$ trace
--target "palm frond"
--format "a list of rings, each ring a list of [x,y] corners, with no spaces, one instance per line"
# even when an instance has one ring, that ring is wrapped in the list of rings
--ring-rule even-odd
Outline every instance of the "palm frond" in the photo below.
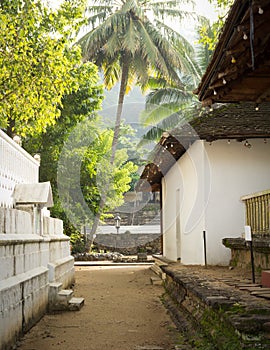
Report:
[[[131,52],[132,56],[133,56],[138,49],[140,43],[140,39],[137,32],[136,27],[132,18],[129,19],[129,24],[127,25],[127,29],[125,33],[123,34],[122,45],[123,49]]]
[[[152,105],[152,108],[149,107],[148,110],[144,110],[140,115],[140,121],[145,127],[151,125],[155,125],[159,123],[161,121],[165,119],[172,114],[178,111],[179,109],[179,104],[175,104],[171,103],[167,104],[164,103],[163,105]]]
[[[192,97],[191,92],[187,92],[187,91],[175,88],[168,87],[166,88],[153,90],[146,98],[146,109],[148,109],[148,105],[157,105],[170,104],[170,103],[174,104],[178,104],[179,107],[183,102],[187,102],[191,100]]]

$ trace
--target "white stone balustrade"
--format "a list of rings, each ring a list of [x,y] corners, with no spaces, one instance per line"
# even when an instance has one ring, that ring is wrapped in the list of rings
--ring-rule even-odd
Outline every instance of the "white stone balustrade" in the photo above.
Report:
[[[30,198],[25,202],[19,203],[16,198],[16,209],[13,208],[14,204],[12,194],[16,184],[34,185],[34,188],[47,185],[38,183],[39,163],[21,147],[0,130],[0,268],[0,350],[4,350],[12,348],[21,334],[29,329],[43,316],[47,309],[49,301],[50,283],[61,283],[63,288],[69,287],[74,281],[74,260],[70,253],[70,243],[69,238],[63,234],[63,224],[61,220],[50,217],[47,208],[37,210],[34,193],[30,191]],[[52,205],[50,190],[47,200]],[[41,229],[37,230],[37,217],[39,225]]]
[[[11,196],[14,188],[16,184],[23,183],[38,183],[39,167],[39,162],[37,161],[20,146],[15,142],[0,129],[0,207],[13,207],[13,200]]]
[[[12,346],[21,333],[27,330],[35,324],[46,311],[48,305],[49,295],[49,283],[62,283],[64,288],[70,286],[74,281],[74,260],[70,253],[70,245],[69,238],[63,234],[63,225],[61,220],[43,216],[42,220],[43,224],[43,235],[34,234],[34,223],[33,212],[29,212],[16,209],[0,207],[0,319],[0,350],[6,349]]]

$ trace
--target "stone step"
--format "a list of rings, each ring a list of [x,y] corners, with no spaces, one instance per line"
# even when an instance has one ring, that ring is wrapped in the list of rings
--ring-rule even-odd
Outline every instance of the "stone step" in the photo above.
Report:
[[[57,296],[62,287],[62,283],[50,283],[49,286],[49,303],[51,304],[55,303],[55,302],[57,298]]]
[[[151,277],[150,280],[151,280],[151,284],[154,285],[162,285],[162,280],[158,277]]]
[[[251,293],[252,294],[256,295],[255,294],[270,293],[270,288],[262,288],[264,287],[261,288],[257,290],[252,290]]]
[[[164,274],[158,265],[154,264],[149,268],[153,271],[153,272],[163,280],[165,280],[166,276],[166,274]]]
[[[72,299],[73,295],[73,290],[69,289],[61,289],[57,294],[55,299],[50,303],[49,310],[52,311],[64,311],[69,310],[69,301]]]
[[[84,298],[73,297],[69,300],[69,304],[68,306],[70,311],[78,311],[83,307],[84,303]]]
[[[70,301],[73,296],[73,290],[69,289],[63,289],[59,291],[57,297],[58,302],[66,304]]]

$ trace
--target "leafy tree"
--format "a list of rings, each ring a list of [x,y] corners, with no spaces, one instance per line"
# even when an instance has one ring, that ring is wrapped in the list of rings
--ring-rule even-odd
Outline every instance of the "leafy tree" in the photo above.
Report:
[[[25,149],[32,154],[39,153],[41,157],[40,172],[40,181],[50,181],[52,186],[54,198],[54,206],[51,210],[51,215],[60,218],[64,221],[64,228],[67,235],[76,234],[76,230],[70,222],[67,215],[64,211],[58,196],[57,181],[57,167],[60,155],[64,144],[69,134],[76,125],[86,118],[93,121],[93,125],[96,120],[96,111],[100,109],[103,98],[103,86],[99,84],[99,79],[97,67],[91,63],[85,63],[76,67],[73,72],[74,79],[76,78],[79,88],[69,94],[63,96],[59,109],[61,113],[60,117],[56,121],[55,125],[47,127],[46,132],[27,137],[23,143]]]
[[[102,219],[107,211],[112,211],[115,207],[120,206],[123,202],[123,193],[127,192],[130,188],[129,184],[132,180],[131,175],[138,169],[132,162],[128,161],[127,149],[120,149],[116,151],[114,164],[110,164],[110,157],[113,135],[113,130],[99,127],[97,121],[85,120],[76,127],[69,136],[61,154],[61,157],[58,163],[58,189],[60,198],[66,212],[71,221],[77,228],[87,224],[92,226],[91,234],[96,233],[93,229],[97,217]],[[104,204],[100,208],[100,203]]]
[[[62,97],[79,87],[74,74],[75,68],[80,62],[81,58],[80,49],[75,46],[71,47],[71,40],[81,24],[81,20],[84,9],[84,0],[70,0],[63,2],[56,12],[43,5],[43,0],[0,0],[0,28],[1,32],[0,43],[0,126],[7,128],[7,132],[11,135],[15,132],[23,136],[43,131],[48,126],[54,124],[57,117],[59,117]]]

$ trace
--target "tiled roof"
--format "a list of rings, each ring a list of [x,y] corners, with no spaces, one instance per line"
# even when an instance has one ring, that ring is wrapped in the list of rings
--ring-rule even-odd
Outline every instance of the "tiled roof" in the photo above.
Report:
[[[152,160],[144,169],[138,189],[145,190],[151,187],[152,191],[159,191],[161,179],[175,163],[186,151],[193,142],[200,139],[210,142],[220,139],[235,139],[239,141],[255,138],[270,138],[270,103],[264,103],[260,104],[260,109],[256,111],[254,103],[240,103],[238,104],[227,104],[219,105],[211,112],[206,112],[199,117],[195,117],[191,122],[185,123],[172,131],[167,135],[162,137],[153,152]]]

